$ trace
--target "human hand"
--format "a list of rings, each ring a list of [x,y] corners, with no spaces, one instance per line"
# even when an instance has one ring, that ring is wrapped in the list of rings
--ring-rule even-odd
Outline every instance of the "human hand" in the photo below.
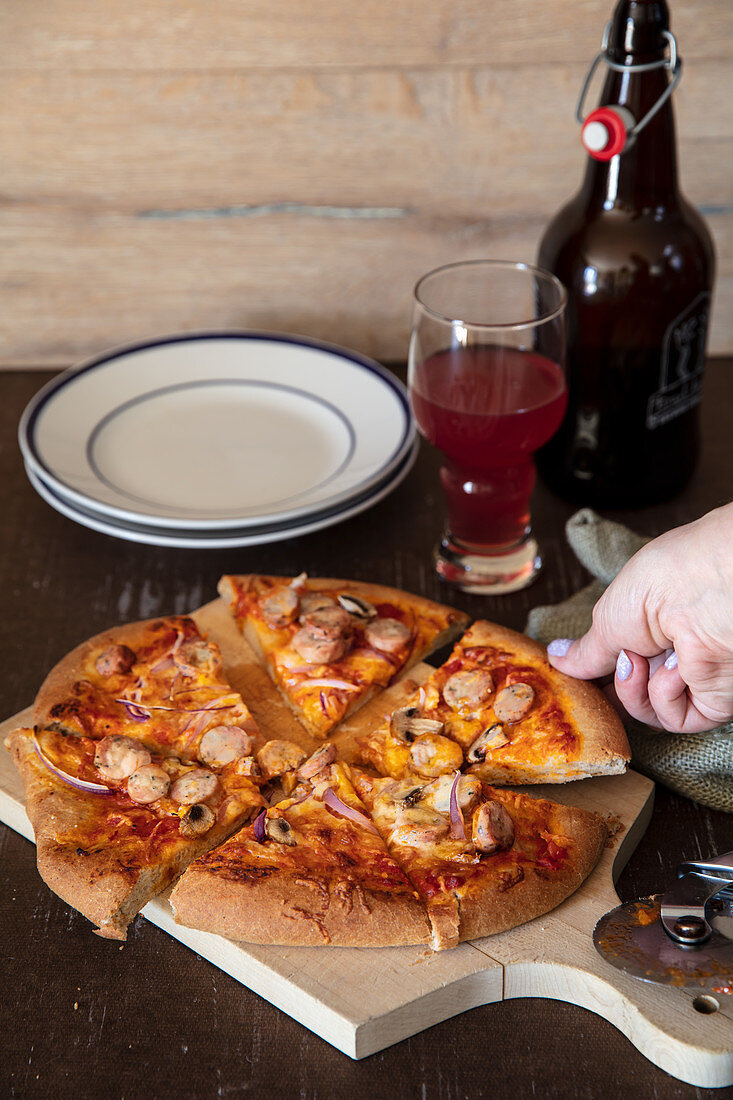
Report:
[[[614,687],[618,701],[630,715],[651,727],[689,733],[711,729],[733,718],[733,503],[654,539],[631,558],[595,605],[592,628],[579,640],[558,639],[548,645],[548,657],[556,669],[586,680],[615,672]]]

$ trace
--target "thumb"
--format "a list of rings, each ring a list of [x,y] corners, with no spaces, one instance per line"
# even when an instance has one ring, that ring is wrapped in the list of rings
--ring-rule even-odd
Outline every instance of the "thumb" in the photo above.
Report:
[[[588,632],[577,640],[567,639],[556,639],[547,646],[548,659],[553,666],[564,673],[582,679],[591,679],[610,674],[615,671],[619,649],[608,642],[600,628],[595,624]]]

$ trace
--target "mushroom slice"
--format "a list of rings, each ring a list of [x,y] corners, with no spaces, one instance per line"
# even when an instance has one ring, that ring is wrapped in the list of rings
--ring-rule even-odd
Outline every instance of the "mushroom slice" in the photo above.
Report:
[[[390,720],[390,732],[399,740],[412,741],[418,736],[426,734],[440,734],[445,726],[441,721],[423,718],[419,708],[415,706],[405,706],[394,711]]]
[[[410,767],[421,775],[431,778],[450,772],[459,771],[463,764],[463,752],[459,744],[441,735],[429,733],[421,736],[415,740],[410,749]]]
[[[265,817],[264,824],[265,833],[271,839],[277,842],[290,846],[296,846],[296,841],[295,836],[292,828],[284,818],[280,817],[273,818]]]
[[[481,733],[469,747],[466,758],[468,763],[478,763],[484,760],[488,751],[499,748],[509,743],[509,739],[504,732],[499,722],[493,724]]]
[[[415,786],[405,793],[401,795],[399,801],[402,807],[407,808],[413,807],[422,800],[424,788],[421,786]]]
[[[214,824],[215,816],[211,809],[203,804],[197,803],[190,806],[181,819],[179,827],[180,834],[187,838],[193,838],[201,836],[208,832]]]
[[[502,804],[491,799],[483,804],[474,812],[472,826],[472,839],[475,847],[484,854],[490,854],[501,849],[506,849],[513,845],[515,837],[514,823],[511,817]]]
[[[521,682],[506,686],[497,693],[494,703],[494,713],[500,721],[511,723],[519,721],[526,716],[532,706],[535,694],[534,690],[529,684]]]
[[[321,746],[298,768],[296,774],[299,779],[312,779],[320,772],[334,761],[336,754],[336,750],[334,745],[329,743]]]
[[[348,594],[342,594],[337,597],[340,605],[350,614],[360,619],[367,620],[376,617],[378,614],[377,609],[368,601],[360,597]]]

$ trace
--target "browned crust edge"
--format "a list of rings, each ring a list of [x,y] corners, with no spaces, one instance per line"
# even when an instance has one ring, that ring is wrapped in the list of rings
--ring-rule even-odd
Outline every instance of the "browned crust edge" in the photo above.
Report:
[[[303,876],[299,880],[290,872],[273,871],[268,876],[237,881],[193,865],[177,883],[170,898],[176,922],[249,943],[300,946],[380,947],[430,943],[430,928],[421,901],[408,895],[382,894],[345,882]]]
[[[96,796],[77,791],[57,779],[38,762],[29,729],[17,729],[7,736],[6,743],[24,784],[27,813],[34,830],[39,874],[49,887],[62,899],[98,926],[98,933],[107,938],[125,940],[127,926],[148,901],[172,882],[190,862],[219,844],[243,824],[243,816],[226,826],[215,824],[204,837],[187,842],[164,858],[145,866],[126,865],[110,847],[87,853],[83,848],[84,825],[96,817]],[[59,843],[58,836],[80,831],[80,843]]]
[[[558,697],[567,699],[571,718],[582,736],[579,759],[570,763],[569,770],[573,772],[576,762],[581,775],[568,775],[566,779],[581,778],[590,775],[615,774],[624,770],[631,757],[630,747],[622,722],[611,704],[594,684],[568,676],[551,667],[544,647],[529,637],[502,626],[482,620],[473,624],[464,635],[461,644],[474,645],[501,646],[521,660],[527,658],[540,663],[543,672],[557,691]],[[537,772],[537,778],[521,778],[512,782],[553,782],[552,773],[555,769],[551,767],[545,773]],[[504,771],[499,782],[511,782]]]
[[[402,602],[408,604],[416,615],[443,615],[446,624],[436,636],[420,648],[414,648],[399,675],[403,674],[431,653],[454,640],[465,628],[470,620],[468,615],[453,608],[405,591],[373,583],[333,578],[308,577],[308,584],[317,590],[350,592],[375,602]],[[332,736],[343,722],[373,698],[382,689],[378,686],[371,686],[351,701],[340,721],[325,734],[309,723],[307,717],[288,696],[276,681],[272,668],[261,647],[255,630],[245,620],[242,633],[272,680],[280,696],[310,735],[320,739]],[[219,579],[217,590],[232,613],[238,599],[236,584],[248,586],[249,582],[261,580],[277,584],[291,581],[290,577],[259,574],[226,574]]]
[[[191,616],[161,616],[156,618],[118,625],[97,634],[76,646],[51,669],[44,680],[36,696],[33,713],[34,723],[40,727],[45,727],[50,723],[52,706],[68,697],[73,685],[81,678],[89,656],[96,650],[102,650],[114,645],[126,645],[135,652],[156,624],[173,624],[188,621],[196,625]]]
[[[524,868],[524,878],[515,885],[508,887],[502,882],[487,877],[482,883],[482,890],[475,892],[457,893],[460,910],[460,941],[490,936],[516,927],[552,910],[577,890],[594,869],[602,854],[607,836],[607,829],[602,819],[594,813],[577,808],[551,803],[552,809],[551,831],[562,834],[573,840],[573,852],[568,863],[558,872],[544,872],[542,868],[532,867]]]

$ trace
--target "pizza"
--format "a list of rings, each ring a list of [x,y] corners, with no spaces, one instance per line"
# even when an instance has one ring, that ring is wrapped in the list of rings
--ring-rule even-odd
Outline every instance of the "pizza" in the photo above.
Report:
[[[549,911],[577,889],[597,863],[607,837],[606,825],[598,815],[514,791],[490,787],[475,776],[458,772],[416,784],[413,780],[373,779],[361,774],[354,782],[389,850],[417,890],[431,924],[433,949],[451,948],[462,941],[487,936],[509,929]]]
[[[177,922],[253,943],[305,946],[345,946],[374,947],[429,943],[431,929],[418,895],[400,866],[393,860],[352,785],[345,765],[329,761],[320,750],[298,767],[298,782],[290,796],[261,811],[254,821],[217,848],[193,862],[175,886],[170,899]]]
[[[249,942],[302,946],[388,946],[428,943],[437,951],[514,927],[550,910],[577,888],[596,864],[608,832],[599,816],[512,791],[494,789],[472,776],[456,773],[425,782],[372,778],[355,769],[352,780],[347,766],[332,762],[334,746],[325,746],[303,763],[292,760],[293,785],[290,796],[262,811],[252,824],[190,865],[170,895],[177,922]]]
[[[461,770],[488,783],[504,785],[565,782],[601,774],[616,774],[625,771],[631,753],[621,721],[604,696],[593,685],[565,676],[550,666],[544,649],[532,639],[490,622],[474,622],[455,646],[448,660],[435,671],[404,706],[396,709],[384,722],[361,739],[363,758],[381,774],[397,778],[429,779]]]
[[[173,881],[190,861],[228,836],[266,804],[259,789],[265,779],[256,756],[268,749],[240,696],[232,690],[223,676],[218,646],[202,638],[191,618],[169,618],[134,624],[107,631],[74,650],[49,675],[39,693],[34,711],[35,729],[16,729],[5,741],[24,782],[27,812],[35,832],[39,873],[56,893],[97,924],[101,936],[124,939],[127,925],[148,900]]]
[[[556,673],[536,643],[492,623],[474,623],[441,668],[404,675],[426,652],[462,630],[468,618],[451,609],[393,589],[347,581],[306,578],[260,576],[223,577],[220,588],[235,618],[225,647],[242,695],[227,680],[217,642],[203,636],[193,619],[179,615],[116,627],[77,647],[50,672],[36,697],[33,728],[18,729],[6,741],[24,781],[28,814],[35,830],[40,874],[54,891],[94,922],[102,936],[125,939],[127,925],[148,900],[178,878],[170,899],[178,922],[254,943],[369,947],[427,943],[437,950],[510,928],[550,910],[577,888],[598,860],[607,832],[599,816],[504,787],[521,782],[556,781],[624,770],[629,750],[613,712],[595,689]],[[257,705],[258,723],[247,706],[248,692]],[[217,633],[224,643],[224,609]]]
[[[468,617],[452,608],[384,586],[351,581],[308,577],[305,573],[293,578],[258,575],[222,576],[218,587],[241,631],[292,710],[310,734],[324,739],[340,722],[429,653],[452,640],[468,624]]]

